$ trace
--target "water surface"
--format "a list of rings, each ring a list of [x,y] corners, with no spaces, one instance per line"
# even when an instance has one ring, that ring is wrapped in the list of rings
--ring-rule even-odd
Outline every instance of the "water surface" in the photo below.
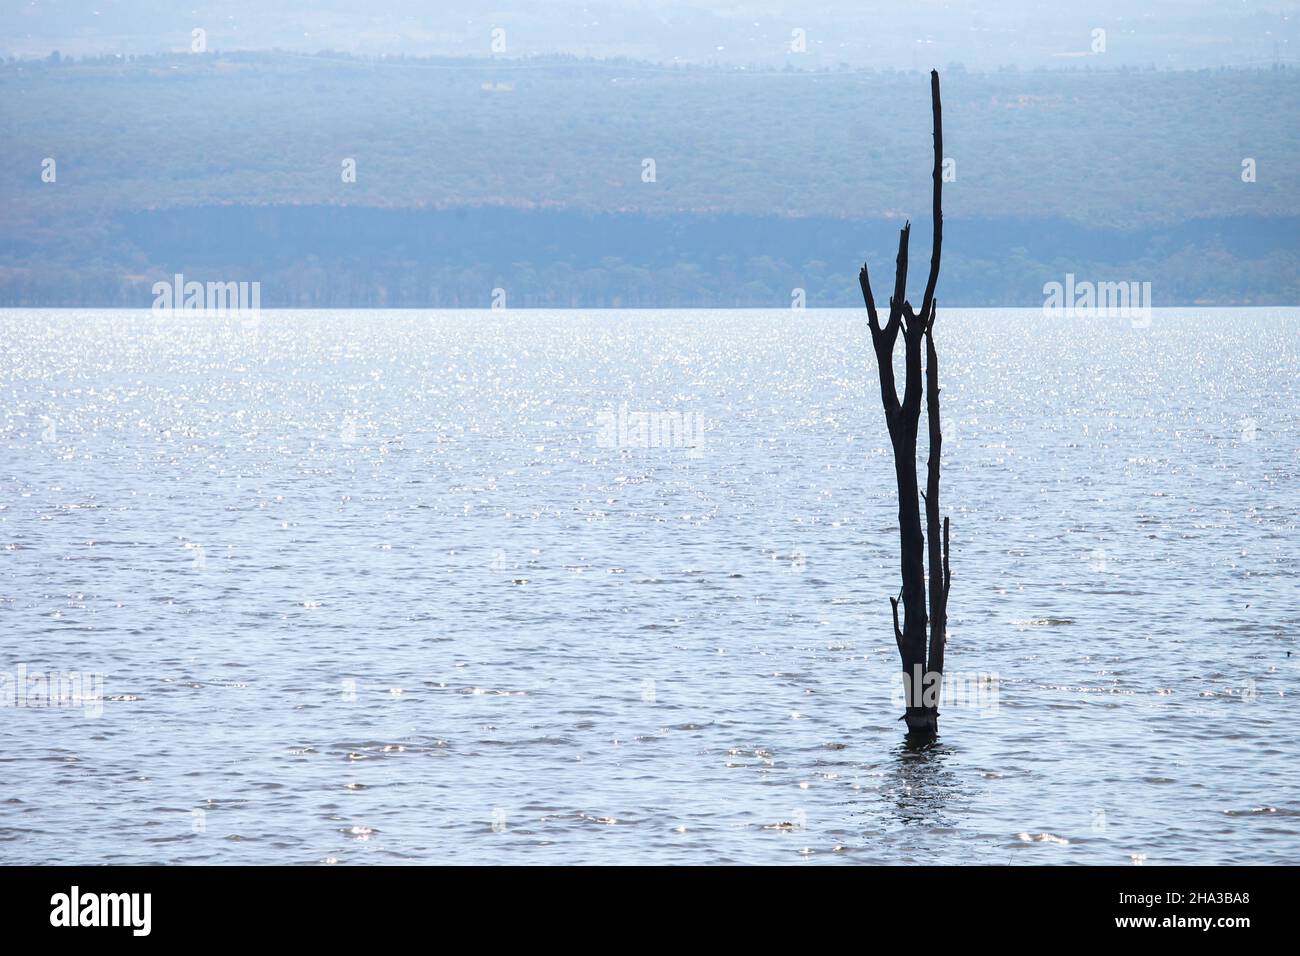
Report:
[[[478,312],[269,312],[257,323],[117,311],[0,311],[0,670],[103,673],[102,715],[75,707],[0,708],[0,863],[625,863],[1300,863],[1300,601],[1296,507],[1300,314],[1295,310],[1158,310],[1148,329],[1120,320],[1062,320],[1031,311],[941,311],[937,328],[947,438],[942,505],[953,523],[949,669],[997,678],[995,698],[943,709],[940,744],[921,754],[903,748],[888,597],[898,591],[896,501],[873,355],[862,315],[848,311]],[[702,415],[707,430],[699,447],[606,447],[600,421],[626,411]]]

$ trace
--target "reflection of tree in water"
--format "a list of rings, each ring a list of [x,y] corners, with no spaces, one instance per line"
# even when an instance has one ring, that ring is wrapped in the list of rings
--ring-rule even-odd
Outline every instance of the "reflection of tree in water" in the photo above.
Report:
[[[955,749],[939,742],[917,745],[903,741],[896,750],[892,771],[888,774],[886,795],[892,803],[897,818],[902,824],[929,827],[955,827],[956,823],[950,813],[960,811],[964,798],[957,775],[947,768],[946,762]]]

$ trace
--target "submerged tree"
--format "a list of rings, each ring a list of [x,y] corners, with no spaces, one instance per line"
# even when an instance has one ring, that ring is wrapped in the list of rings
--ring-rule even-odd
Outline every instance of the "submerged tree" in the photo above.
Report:
[[[882,399],[894,456],[898,495],[902,583],[899,597],[891,599],[894,632],[902,661],[908,735],[932,739],[937,732],[938,705],[942,682],[949,583],[949,525],[946,516],[940,524],[939,499],[941,436],[937,360],[933,337],[936,304],[934,296],[939,271],[942,236],[942,138],[939,76],[930,72],[933,121],[933,240],[929,274],[919,313],[905,299],[910,221],[901,229],[893,294],[889,302],[889,317],[881,327],[865,263],[860,271],[860,281],[878,364]],[[926,492],[918,493],[917,440],[923,390],[927,406],[929,451]],[[901,330],[905,349],[905,381],[902,401],[898,400],[893,364],[894,347]],[[926,535],[929,539],[929,609],[927,617]],[[923,535],[919,501],[924,498],[927,528]],[[921,350],[924,339],[926,355],[923,384]],[[899,603],[903,608],[903,624],[899,626]]]

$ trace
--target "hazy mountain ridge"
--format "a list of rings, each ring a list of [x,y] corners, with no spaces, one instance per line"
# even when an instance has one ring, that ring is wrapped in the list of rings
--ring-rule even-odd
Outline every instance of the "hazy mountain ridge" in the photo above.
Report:
[[[350,277],[301,292],[267,290],[268,298],[341,306],[382,299],[414,305],[453,287],[458,301],[486,281],[510,283],[515,264],[525,264],[539,300],[572,300],[572,275],[547,292],[547,271],[562,262],[583,274],[581,304],[652,303],[654,293],[701,296],[700,304],[781,304],[802,281],[830,305],[853,295],[852,265],[864,243],[891,258],[895,225],[928,211],[930,146],[927,85],[921,73],[743,71],[614,61],[397,59],[245,53],[0,65],[5,162],[0,167],[0,301],[28,304],[136,301],[140,278],[184,268],[221,268],[255,279],[269,268],[264,257],[218,263],[201,253],[213,209],[225,206],[265,210],[243,221],[298,237],[284,248],[296,289],[316,268]],[[1300,216],[1300,127],[1283,119],[1300,115],[1300,70],[944,73],[945,153],[955,164],[944,197],[953,245],[945,274],[951,300],[981,304],[1041,287],[1041,276],[1103,267],[1164,286],[1164,301],[1297,301],[1297,241],[1263,221]],[[753,222],[807,220],[805,228],[747,227],[769,244],[743,258],[785,265],[729,271],[727,239],[708,225],[722,216]],[[304,221],[330,222],[330,208],[345,207],[354,245],[324,257],[320,233],[300,230],[302,206],[323,208]],[[458,207],[465,235],[499,236],[500,243],[417,242],[421,230],[438,232]],[[402,209],[426,211],[394,244],[366,225]],[[669,264],[637,238],[661,236],[664,217],[685,217]],[[688,264],[699,274],[676,285],[627,278],[626,270],[659,270]],[[518,229],[535,240],[524,257],[505,240]],[[57,161],[57,181],[42,182],[42,159]],[[1257,181],[1242,182],[1242,162],[1253,159]],[[1052,243],[1053,221],[1075,246]],[[344,161],[356,162],[356,182],[344,182]],[[161,247],[149,237],[164,227],[173,240]],[[500,207],[520,212],[512,221],[492,218]],[[1015,220],[1033,224],[1017,242]],[[177,231],[191,208],[192,234]],[[602,243],[624,249],[617,257],[603,254]],[[232,250],[258,246],[234,237]],[[394,275],[394,255],[410,276]]]
[[[601,211],[753,213],[856,218],[909,214],[927,207],[929,144],[928,87],[922,75],[889,73],[758,73],[582,61],[368,61],[349,58],[244,54],[63,64],[8,64],[0,68],[9,161],[0,172],[0,191],[20,209],[146,208],[207,203],[334,203],[390,207],[474,205],[553,206]],[[1119,227],[1202,216],[1300,213],[1300,126],[1278,119],[1300,115],[1300,70],[978,74],[944,74],[946,152],[956,166],[944,200],[952,216],[1052,216]],[[46,155],[61,160],[58,188],[41,183],[39,163]],[[357,161],[357,182],[343,183],[339,167],[346,157]],[[1240,181],[1244,158],[1257,161],[1257,182]],[[655,160],[655,183],[642,182],[644,159]]]
[[[496,35],[507,56],[567,55],[595,58],[625,57],[657,62],[750,66],[926,68],[960,62],[973,69],[1033,68],[1090,61],[1107,65],[1180,69],[1296,62],[1300,25],[1292,0],[1235,0],[1230,4],[1189,4],[1181,0],[1095,0],[1034,5],[1018,0],[988,0],[967,4],[921,0],[906,4],[864,4],[855,0],[767,0],[721,5],[690,0],[551,0],[544,5],[508,0],[388,0],[361,5],[345,0],[283,0],[273,4],[244,0],[175,4],[160,0],[64,0],[60,3],[12,3],[0,56],[44,56],[52,50],[78,55],[188,52],[194,28],[203,30],[210,51],[285,49],[309,54],[326,48],[364,55],[486,56]],[[1098,50],[1096,31],[1104,31],[1104,41]]]

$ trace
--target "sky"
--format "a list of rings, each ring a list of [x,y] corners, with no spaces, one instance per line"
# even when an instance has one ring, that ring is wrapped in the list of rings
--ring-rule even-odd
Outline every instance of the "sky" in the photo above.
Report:
[[[231,0],[215,3],[180,4],[158,0],[3,0],[0,4],[0,55],[7,57],[115,55],[188,51],[198,29],[210,50],[344,51],[369,56],[516,56],[559,55],[750,67],[915,69],[959,65],[971,70],[1026,69],[1078,66],[1190,69],[1300,62],[1300,3],[1283,0],[1100,0],[1040,3],[1017,0],[908,0],[901,2],[751,0],[709,4],[693,0],[545,0],[376,0],[360,4],[352,0]]]

